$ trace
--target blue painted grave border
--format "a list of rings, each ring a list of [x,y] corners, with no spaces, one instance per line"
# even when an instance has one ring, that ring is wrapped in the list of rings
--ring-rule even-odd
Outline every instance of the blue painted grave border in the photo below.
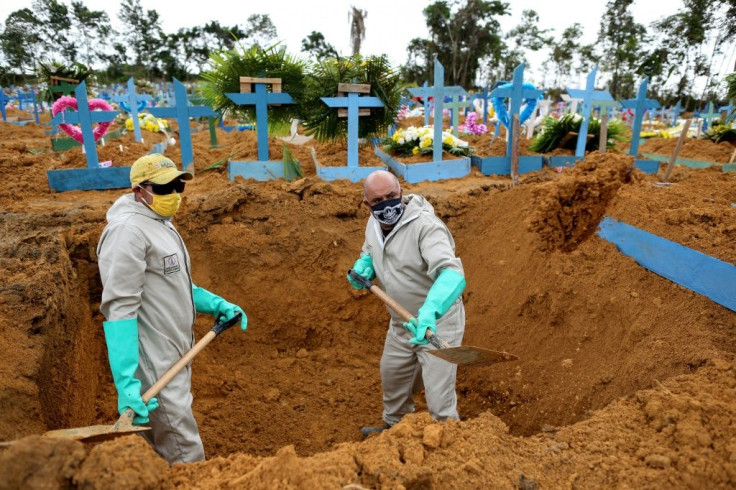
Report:
[[[602,238],[615,244],[618,250],[635,260],[639,265],[688,289],[702,295],[731,310],[736,312],[736,266],[720,260],[606,216],[601,223],[597,234]]]
[[[408,183],[417,183],[425,181],[435,181],[447,179],[461,178],[466,176],[470,173],[471,165],[469,157],[452,160],[435,161],[426,163],[404,164],[393,158],[376,146],[373,152],[396,174],[402,178]]]

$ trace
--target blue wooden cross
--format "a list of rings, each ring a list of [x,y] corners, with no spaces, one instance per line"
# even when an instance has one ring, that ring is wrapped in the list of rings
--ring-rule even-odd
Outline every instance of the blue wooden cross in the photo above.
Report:
[[[701,114],[704,122],[703,127],[703,131],[707,131],[707,130],[711,125],[713,119],[720,116],[719,112],[715,111],[713,102],[712,101],[708,103],[708,112]]]
[[[519,115],[523,102],[527,99],[536,99],[543,95],[544,91],[524,86],[523,78],[525,63],[521,63],[515,68],[510,86],[507,81],[492,90],[490,97],[494,98],[498,97],[510,99],[508,112],[509,122],[506,156],[497,157],[473,157],[473,164],[478,166],[482,173],[486,175],[496,174],[508,176],[511,172],[511,156],[514,139],[512,120],[515,114]],[[540,156],[519,156],[519,172],[524,173],[541,169],[544,159]],[[497,131],[500,131],[501,119],[500,114],[497,114]]]
[[[608,91],[595,91],[595,80],[597,73],[597,67],[596,65],[587,77],[586,86],[585,90],[566,88],[568,94],[574,98],[582,99],[582,106],[581,110],[583,119],[578,134],[575,156],[577,158],[584,158],[585,148],[587,141],[590,116],[592,105],[594,101],[611,102],[615,101]]]
[[[258,162],[229,162],[228,170],[231,181],[237,176],[263,181],[284,177],[283,161],[269,161],[268,134],[268,106],[278,104],[295,104],[290,94],[281,92],[281,78],[264,78],[240,77],[241,93],[225,93],[227,97],[238,105],[255,105],[256,121]],[[271,85],[271,92],[267,92],[267,85]],[[253,85],[255,90],[250,90]]]
[[[132,77],[130,77],[127,83],[128,94],[123,95],[113,96],[111,99],[121,105],[121,108],[125,109],[122,104],[124,103],[128,106],[134,129],[135,141],[142,142],[141,130],[138,115],[138,105],[139,101],[151,102],[152,98],[150,95],[144,94],[137,94],[135,90],[135,85]]]
[[[677,123],[679,116],[683,111],[683,109],[679,100],[678,100],[674,108],[672,108],[672,126],[677,126]]]
[[[639,87],[636,99],[632,99],[621,101],[622,107],[634,110],[634,116],[632,128],[632,136],[629,154],[634,157],[636,166],[646,173],[657,173],[659,166],[659,162],[646,160],[637,160],[642,122],[644,112],[648,109],[658,108],[661,105],[655,100],[646,98],[647,88],[649,77],[645,77]]]
[[[76,112],[66,110],[56,114],[51,121],[51,125],[57,125],[62,123],[79,124],[83,135],[83,145],[88,169],[78,169],[52,170],[47,171],[49,186],[56,191],[105,189],[124,188],[130,186],[129,167],[120,167],[100,168],[96,145],[93,132],[93,123],[112,122],[117,115],[119,111],[90,111],[88,101],[86,82],[81,82],[74,91],[78,108]]]
[[[10,97],[7,95],[2,87],[0,87],[0,112],[2,116],[3,121],[7,121],[6,106],[7,103],[10,102]]]
[[[179,128],[179,135],[183,169],[188,172],[194,174],[193,152],[192,148],[191,131],[189,124],[189,117],[215,117],[218,115],[212,109],[206,106],[190,106],[185,87],[178,79],[174,78],[174,94],[175,105],[172,107],[162,107],[150,108],[148,111],[158,118],[171,118],[177,120]]]
[[[422,87],[413,87],[408,89],[411,94],[415,97],[419,97],[423,99],[424,115],[424,125],[429,127],[430,100],[431,95],[431,91],[428,87],[428,83],[429,82],[425,81]]]
[[[446,87],[446,93],[449,95],[450,101],[447,105],[451,112],[451,121],[453,136],[458,137],[459,114],[460,114],[462,108],[467,107],[472,103],[467,100],[461,100],[461,96],[468,94],[461,86],[453,86],[451,87]]]
[[[370,85],[364,84],[338,84],[338,93],[344,92],[348,96],[330,97],[322,97],[321,99],[328,107],[337,108],[343,108],[347,107],[347,113],[348,135],[347,140],[348,150],[347,165],[350,167],[358,167],[358,141],[359,115],[368,115],[364,112],[360,111],[360,108],[372,108],[384,107],[384,105],[378,97],[368,96],[360,96],[361,93],[370,93]]]
[[[464,158],[442,161],[443,149],[442,134],[443,130],[442,115],[444,97],[449,93],[455,92],[460,87],[444,87],[444,66],[434,57],[434,86],[422,95],[426,98],[432,97],[434,102],[433,149],[433,162],[406,165],[387,155],[377,146],[374,151],[390,168],[407,182],[412,183],[424,181],[434,181],[443,179],[464,177],[470,173],[470,158]]]
[[[32,90],[29,92],[24,92],[18,91],[19,107],[23,111],[23,102],[32,102],[34,111],[35,119],[36,124],[40,124],[40,120],[39,116],[38,105],[36,101],[36,93]]]

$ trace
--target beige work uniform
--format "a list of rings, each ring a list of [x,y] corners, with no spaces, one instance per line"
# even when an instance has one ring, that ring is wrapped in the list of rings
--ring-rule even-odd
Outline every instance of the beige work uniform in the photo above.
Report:
[[[139,364],[135,377],[141,381],[143,393],[194,345],[193,328],[195,316],[192,293],[191,268],[189,255],[182,239],[169,219],[163,218],[143,204],[135,201],[133,193],[119,197],[107,213],[108,224],[103,231],[97,248],[98,260],[103,289],[100,308],[107,320],[138,318]],[[151,430],[141,433],[170,464],[205,460],[204,449],[192,411],[191,368],[189,364],[158,394],[159,408],[149,413]]]
[[[421,195],[404,195],[405,210],[399,221],[385,239],[377,221],[371,216],[366,226],[363,252],[371,256],[377,279],[387,294],[415,315],[424,302],[428,292],[443,269],[452,269],[464,275],[461,260],[455,256],[454,240],[444,223],[435,216],[433,207]],[[380,364],[384,405],[383,420],[390,425],[397,423],[404,415],[414,410],[413,394],[424,385],[429,413],[434,418],[442,421],[448,418],[458,419],[455,385],[457,366],[430,354],[426,351],[434,348],[431,344],[416,346],[408,342],[413,337],[403,326],[404,320],[389,308],[391,317]],[[464,334],[465,316],[461,296],[437,322],[437,334],[452,346],[460,345]]]

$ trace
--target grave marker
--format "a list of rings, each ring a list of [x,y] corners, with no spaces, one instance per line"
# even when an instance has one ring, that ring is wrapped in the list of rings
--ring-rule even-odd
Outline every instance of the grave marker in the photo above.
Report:
[[[47,175],[50,188],[58,192],[73,190],[95,190],[125,188],[130,186],[130,167],[118,167],[100,168],[99,161],[93,131],[92,123],[112,122],[117,115],[119,111],[90,111],[85,82],[81,82],[75,89],[75,93],[77,104],[77,112],[64,111],[53,117],[51,123],[57,125],[61,123],[80,124],[83,140],[83,145],[87,163],[87,169],[48,170]]]
[[[447,87],[447,93],[450,97],[450,102],[446,104],[451,112],[451,118],[452,132],[455,137],[458,137],[459,114],[463,108],[466,108],[472,104],[469,100],[461,100],[461,97],[468,94],[462,87],[457,86],[453,87]]]
[[[232,182],[237,175],[246,178],[252,178],[259,181],[265,181],[284,177],[284,161],[269,161],[268,134],[268,105],[292,104],[296,103],[289,94],[281,92],[281,78],[264,78],[240,77],[240,87],[241,93],[226,93],[225,95],[238,105],[255,105],[256,121],[258,161],[232,161],[228,163],[229,178]],[[267,92],[267,85],[271,85],[271,92]]]
[[[434,63],[434,86],[427,89],[425,97],[432,97],[434,101],[433,162],[406,165],[396,160],[384,152],[376,145],[375,154],[408,183],[415,183],[423,181],[434,181],[443,179],[463,177],[470,173],[470,157],[453,160],[442,160],[443,149],[442,142],[442,114],[444,98],[449,88],[452,92],[455,87],[444,87],[444,68],[435,56]]]
[[[133,124],[134,130],[135,140],[142,143],[142,139],[139,120],[138,117],[139,109],[138,105],[141,101],[146,102],[152,102],[152,96],[145,94],[137,94],[135,88],[134,82],[132,77],[130,77],[127,84],[128,93],[124,95],[114,96],[113,95],[112,100],[119,103],[120,107],[129,112]]]
[[[513,150],[514,139],[513,128],[513,116],[519,114],[524,100],[529,104],[542,96],[544,92],[533,87],[529,84],[524,84],[523,78],[525,63],[521,63],[514,69],[512,82],[496,87],[490,94],[492,98],[506,98],[510,99],[508,114],[509,119],[507,129],[507,144],[506,155],[501,157],[472,157],[473,164],[479,167],[482,173],[486,175],[496,174],[501,175],[511,175],[511,157]],[[519,173],[525,173],[542,169],[543,160],[542,156],[519,156]],[[505,118],[496,110],[499,123]],[[494,107],[499,103],[495,100]]]
[[[655,100],[646,98],[646,94],[649,77],[645,77],[639,87],[636,99],[632,99],[621,101],[622,107],[634,111],[632,130],[632,136],[629,154],[635,158],[635,166],[646,173],[656,173],[659,168],[659,162],[647,160],[637,160],[638,154],[642,121],[645,110],[659,107],[659,103]]]
[[[431,91],[428,87],[428,83],[429,82],[425,81],[422,87],[413,87],[408,89],[411,94],[415,97],[419,97],[423,99],[424,115],[424,125],[429,127],[430,100],[431,95]]]
[[[707,107],[709,111],[700,115],[702,118],[704,123],[702,127],[703,132],[707,131],[707,130],[711,125],[713,119],[720,117],[720,113],[714,110],[714,106],[713,102],[709,102]]]
[[[169,118],[177,120],[179,128],[179,142],[181,150],[182,160],[182,166],[185,171],[194,174],[193,153],[192,147],[191,132],[189,121],[189,117],[213,117],[217,115],[213,110],[206,106],[190,106],[185,87],[178,79],[174,78],[174,97],[175,105],[172,107],[162,107],[150,108],[149,112],[158,118]]]
[[[7,118],[6,107],[7,103],[11,100],[9,96],[5,94],[4,90],[0,87],[0,113],[2,114],[2,118],[4,122],[7,122]]]
[[[597,73],[597,65],[589,74],[586,81],[586,86],[585,90],[566,88],[570,97],[582,101],[581,113],[582,117],[581,125],[578,134],[575,154],[573,157],[567,156],[554,156],[549,158],[550,166],[565,166],[585,157],[585,149],[588,138],[588,130],[592,109],[593,102],[615,103],[615,101],[608,91],[595,91],[595,80]]]
[[[372,172],[378,170],[385,170],[385,167],[359,167],[358,156],[358,141],[359,115],[370,115],[370,108],[385,107],[378,97],[368,96],[360,96],[360,94],[370,94],[370,84],[351,84],[339,83],[338,88],[338,97],[320,98],[328,107],[338,108],[338,117],[347,117],[348,128],[347,145],[347,167],[327,167],[319,165],[315,159],[317,175],[324,180],[348,179],[352,182],[358,182],[364,179]]]
[[[29,92],[24,92],[18,91],[19,108],[23,111],[23,103],[25,102],[32,103],[34,112],[35,120],[36,124],[40,124],[40,120],[39,116],[38,105],[36,99],[36,93],[32,90]]]
[[[672,108],[672,126],[677,126],[677,122],[679,118],[679,116],[683,111],[683,109],[679,100],[678,100],[674,108]]]
[[[567,94],[561,94],[561,97],[564,102],[569,105],[569,114],[576,114],[579,102],[583,99]]]

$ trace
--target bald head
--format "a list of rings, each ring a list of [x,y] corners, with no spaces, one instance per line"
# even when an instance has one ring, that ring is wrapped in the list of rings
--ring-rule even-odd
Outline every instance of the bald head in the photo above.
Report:
[[[397,198],[401,196],[401,188],[398,179],[390,172],[382,170],[377,170],[369,175],[364,182],[364,195],[366,203],[371,206],[381,202],[385,200]]]

